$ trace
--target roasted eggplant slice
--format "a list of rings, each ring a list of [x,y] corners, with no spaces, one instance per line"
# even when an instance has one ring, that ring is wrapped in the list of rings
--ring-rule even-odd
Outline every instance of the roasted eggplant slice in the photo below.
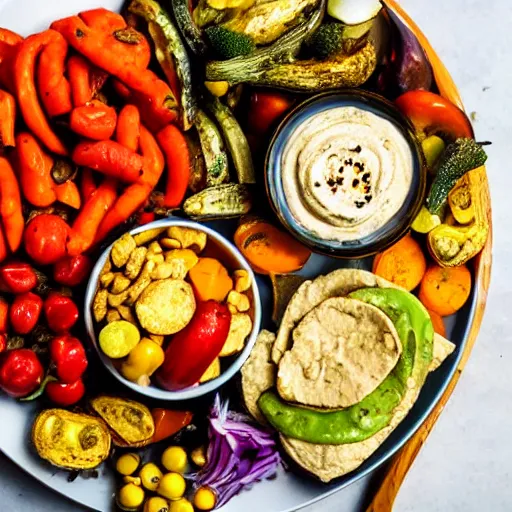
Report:
[[[57,467],[70,470],[86,470],[96,468],[108,457],[111,445],[111,436],[107,427],[103,421],[95,417],[84,414],[73,413],[62,409],[48,409],[39,414],[33,425],[32,432],[32,441],[39,456]]]
[[[107,425],[111,432],[114,445],[121,447],[142,447],[150,443],[154,433],[155,427],[153,419],[149,409],[140,403],[122,398],[102,395],[95,398],[90,401],[90,407]]]

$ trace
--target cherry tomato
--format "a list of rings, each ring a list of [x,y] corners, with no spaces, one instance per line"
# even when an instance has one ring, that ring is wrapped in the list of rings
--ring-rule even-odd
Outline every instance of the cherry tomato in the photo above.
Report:
[[[0,359],[0,387],[4,392],[13,397],[18,398],[26,396],[35,390],[42,382],[44,375],[44,369],[36,354],[31,349],[16,349],[5,352]]]
[[[45,390],[48,397],[53,403],[62,407],[66,407],[76,403],[85,395],[85,387],[81,377],[78,380],[72,383],[64,383],[56,381],[52,381],[47,383]]]
[[[28,292],[23,294],[16,296],[9,310],[9,319],[12,329],[19,334],[29,334],[35,327],[39,319],[43,304],[43,300],[37,295],[31,292]]]
[[[289,96],[279,92],[259,91],[252,94],[250,102],[248,118],[248,127],[249,131],[255,134],[262,135],[267,134],[270,128],[276,124],[292,106],[295,101]]]
[[[0,353],[5,352],[7,348],[7,338],[6,334],[0,334]]]
[[[54,333],[63,333],[70,330],[76,323],[79,317],[79,312],[77,307],[71,298],[52,291],[45,300],[43,307],[48,326]]]
[[[49,214],[41,214],[33,218],[28,224],[24,233],[24,243],[27,254],[37,263],[42,265],[46,265],[55,263],[66,255],[66,243],[70,229],[66,222],[58,216]]]
[[[8,321],[9,309],[9,304],[2,298],[0,298],[0,333],[4,334],[7,333],[9,320]]]
[[[75,256],[67,256],[57,262],[54,267],[53,274],[54,280],[61,285],[73,287],[78,285],[85,281],[89,275],[92,266],[92,262],[88,256],[83,254]]]
[[[86,353],[82,343],[76,338],[66,334],[54,338],[49,345],[50,356],[55,366],[56,373],[60,381],[67,383],[73,383],[81,377],[86,369],[88,364]]]

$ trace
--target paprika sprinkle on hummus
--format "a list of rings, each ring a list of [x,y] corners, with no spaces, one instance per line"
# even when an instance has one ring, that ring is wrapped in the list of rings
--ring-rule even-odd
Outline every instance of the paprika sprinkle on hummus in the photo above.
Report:
[[[352,106],[341,106],[312,115],[293,132],[284,147],[282,157],[282,180],[284,193],[289,210],[299,224],[320,238],[338,241],[356,240],[372,234],[384,226],[397,214],[407,198],[412,183],[414,166],[413,156],[408,142],[397,126],[387,119],[367,110]]]

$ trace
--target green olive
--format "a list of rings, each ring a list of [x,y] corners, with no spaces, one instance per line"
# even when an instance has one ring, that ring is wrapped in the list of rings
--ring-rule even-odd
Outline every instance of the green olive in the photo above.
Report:
[[[118,458],[116,465],[116,471],[124,476],[129,476],[133,474],[137,469],[140,463],[140,456],[134,453],[126,453]]]
[[[144,490],[140,487],[132,483],[128,483],[121,488],[118,493],[117,499],[117,503],[119,507],[123,510],[130,512],[136,510],[141,506],[144,501],[145,495]]]
[[[164,498],[156,496],[158,497],[152,497],[146,501],[144,507],[143,512],[169,512],[169,504]]]
[[[163,475],[159,468],[155,464],[151,463],[147,463],[140,469],[139,476],[141,479],[143,487],[150,491],[156,491],[159,485],[161,479]]]

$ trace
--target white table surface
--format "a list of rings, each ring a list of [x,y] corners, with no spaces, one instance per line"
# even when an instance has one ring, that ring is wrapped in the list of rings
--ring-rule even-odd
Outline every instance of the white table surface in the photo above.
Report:
[[[402,0],[402,4],[428,36],[460,87],[467,110],[476,113],[475,127],[478,140],[490,140],[494,143],[488,150],[490,157],[488,168],[493,204],[494,236],[494,261],[492,286],[484,323],[476,346],[454,394],[403,485],[395,505],[395,512],[503,512],[512,510],[512,487],[510,477],[512,466],[512,444],[510,440],[510,419],[512,415],[512,398],[511,387],[512,333],[508,331],[512,308],[512,93],[512,48],[512,2],[504,0]],[[74,512],[84,510],[45,488],[0,454],[0,511],[5,512]],[[363,510],[372,488],[371,483],[365,480],[304,511],[309,512],[358,512]]]

